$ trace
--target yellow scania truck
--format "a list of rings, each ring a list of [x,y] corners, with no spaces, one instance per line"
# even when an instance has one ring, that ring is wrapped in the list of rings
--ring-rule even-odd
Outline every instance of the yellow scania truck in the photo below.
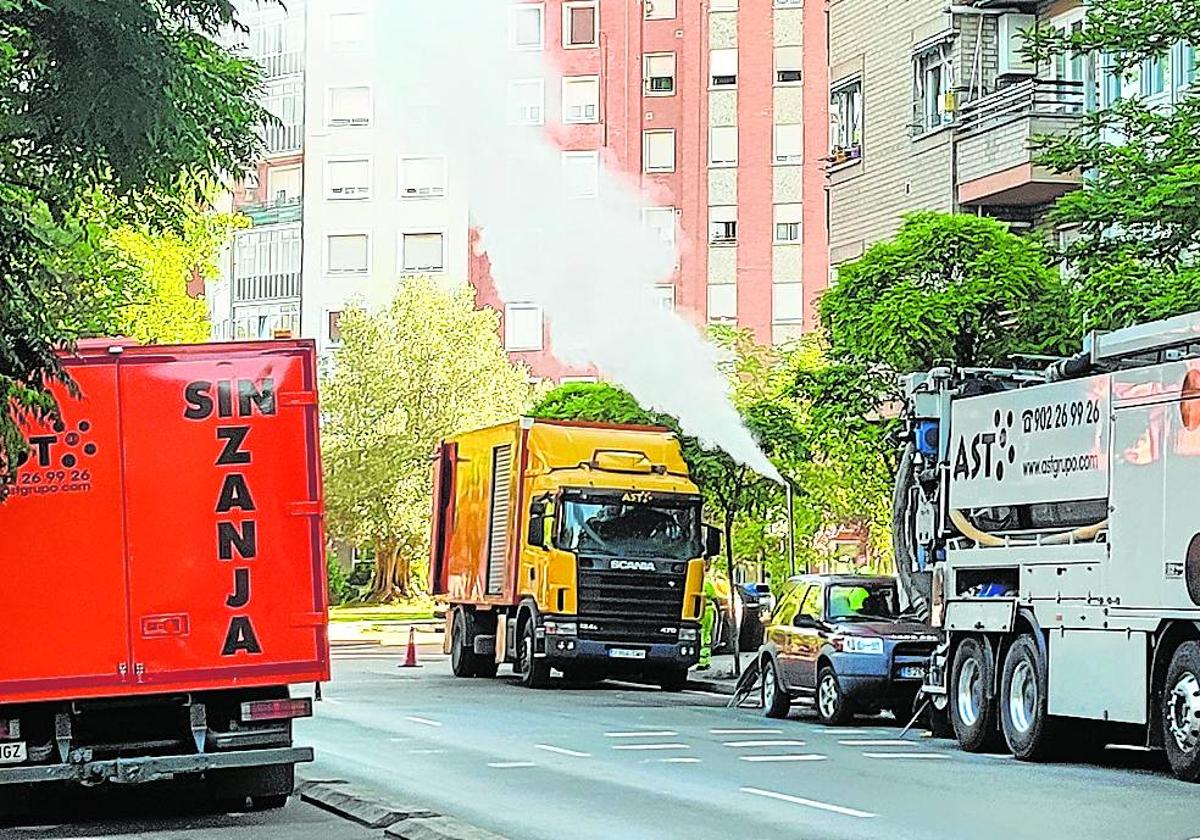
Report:
[[[523,685],[546,687],[555,668],[576,682],[632,673],[650,679],[668,690],[680,690],[699,654],[705,556],[719,553],[719,532],[702,524],[702,499],[689,475],[677,439],[666,429],[526,419],[455,436],[443,442],[436,453],[430,577],[434,592],[448,599],[446,644],[455,676],[495,676],[500,663],[511,662]]]

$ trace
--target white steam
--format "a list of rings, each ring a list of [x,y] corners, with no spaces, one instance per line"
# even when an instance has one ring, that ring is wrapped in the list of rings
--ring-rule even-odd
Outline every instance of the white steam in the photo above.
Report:
[[[762,474],[780,481],[779,474],[744,427],[728,396],[728,384],[717,367],[720,352],[683,318],[656,305],[653,288],[671,276],[675,255],[642,221],[643,200],[626,176],[609,171],[601,162],[597,198],[584,200],[567,196],[577,179],[565,170],[560,150],[541,127],[510,126],[509,80],[545,79],[547,123],[551,123],[558,98],[558,74],[545,65],[541,53],[509,50],[509,5],[491,0],[385,0],[377,39],[388,87],[375,93],[400,110],[402,139],[408,147],[445,151],[454,188],[466,190],[473,221],[480,229],[498,292],[505,301],[539,303],[548,320],[553,351],[566,364],[594,365],[646,406],[678,417],[683,430]],[[628,145],[636,161],[641,134],[608,140]]]

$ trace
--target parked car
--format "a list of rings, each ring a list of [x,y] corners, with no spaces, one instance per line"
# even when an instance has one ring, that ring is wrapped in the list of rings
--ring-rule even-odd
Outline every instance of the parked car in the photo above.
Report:
[[[768,717],[786,717],[794,700],[813,699],[820,720],[827,725],[844,725],[856,715],[888,710],[907,723],[929,659],[939,638],[932,626],[901,616],[896,581],[891,576],[815,575],[801,577],[779,600],[767,625],[761,655],[764,707]]]

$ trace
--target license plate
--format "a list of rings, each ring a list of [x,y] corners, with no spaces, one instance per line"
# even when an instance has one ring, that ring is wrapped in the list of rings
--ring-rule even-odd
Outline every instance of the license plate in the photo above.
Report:
[[[642,650],[613,648],[608,651],[609,658],[628,659],[646,659],[646,651]]]
[[[908,678],[919,679],[924,677],[925,673],[925,667],[918,665],[909,665],[905,666],[901,666],[899,670],[899,678]]]
[[[0,744],[0,764],[12,764],[25,762],[27,758],[26,742],[5,742]]]

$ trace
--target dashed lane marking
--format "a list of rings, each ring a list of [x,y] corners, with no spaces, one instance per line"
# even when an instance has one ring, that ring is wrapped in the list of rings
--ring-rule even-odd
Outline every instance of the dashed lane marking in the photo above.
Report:
[[[822,761],[827,760],[827,756],[819,754],[782,754],[778,755],[761,755],[739,756],[740,761],[759,763],[791,762],[810,761]]]
[[[713,735],[759,735],[782,734],[783,730],[771,728],[740,728],[730,729],[727,728],[723,729],[710,729],[709,733]]]
[[[436,727],[441,727],[443,723],[426,718],[414,716],[407,716],[404,718],[410,722],[425,726]]]
[[[612,738],[629,738],[652,737],[676,737],[679,733],[669,730],[660,730],[658,731],[632,731],[610,732],[604,733],[605,737]]]
[[[941,753],[890,752],[865,752],[861,755],[868,758],[888,760],[889,759],[924,760],[949,760],[951,756]]]
[[[798,740],[792,740],[779,739],[775,740],[753,740],[733,741],[723,742],[725,747],[736,748],[779,747],[801,747],[805,746],[806,742]]]
[[[681,764],[692,764],[701,763],[701,759],[693,757],[668,757],[657,760],[658,763]]]
[[[880,747],[892,747],[903,746],[905,747],[918,746],[917,742],[895,739],[847,739],[836,742],[840,745],[845,746]]]
[[[750,787],[743,787],[739,790],[744,793],[777,800],[819,810],[856,818],[875,818],[877,814],[843,806],[803,798],[781,793]]]
[[[548,752],[561,755],[580,758],[591,757],[591,753],[577,751],[552,745],[540,744],[536,744],[535,748]]]
[[[509,762],[488,762],[487,767],[495,769],[510,769],[531,768],[536,766],[534,762],[516,761]]]
[[[650,751],[667,750],[690,749],[688,745],[680,743],[661,743],[657,744],[620,744],[612,746],[614,750],[635,751]]]
[[[434,755],[445,754],[447,751],[443,749],[412,749],[407,752],[413,755]]]

